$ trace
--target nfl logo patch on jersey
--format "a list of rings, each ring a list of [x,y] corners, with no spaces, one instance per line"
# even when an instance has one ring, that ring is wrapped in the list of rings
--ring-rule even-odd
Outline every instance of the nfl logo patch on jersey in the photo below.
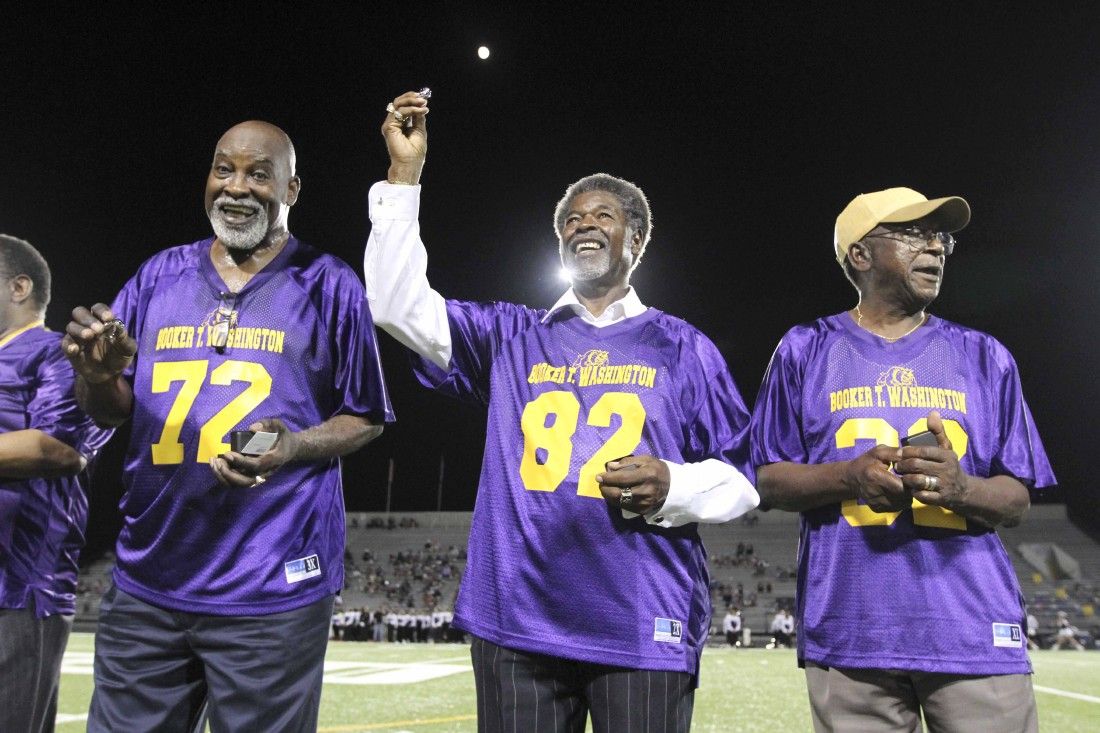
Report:
[[[284,570],[287,582],[293,584],[303,580],[321,575],[318,555],[314,554],[300,559],[289,561],[284,564]]]
[[[993,641],[995,647],[1021,648],[1023,643],[1022,631],[1020,624],[992,623]]]
[[[682,625],[680,621],[665,618],[655,617],[653,640],[657,642],[680,643],[682,635]]]

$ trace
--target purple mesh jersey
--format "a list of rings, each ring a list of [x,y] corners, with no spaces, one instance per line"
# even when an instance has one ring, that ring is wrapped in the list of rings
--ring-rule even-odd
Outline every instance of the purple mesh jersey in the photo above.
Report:
[[[82,475],[56,478],[13,479],[0,478],[0,609],[27,608],[32,597],[37,617],[74,613],[79,551],[83,547],[88,507]],[[100,429],[78,408],[73,392],[73,370],[59,347],[60,334],[48,331],[39,324],[0,340],[0,433],[36,429],[77,450],[91,464],[113,431]]]
[[[893,669],[976,675],[1028,673],[1023,602],[1013,567],[997,534],[948,511],[918,503],[901,513],[875,513],[855,499],[801,513],[798,580],[799,659],[827,666]],[[847,312],[792,329],[784,336],[771,360],[752,418],[752,458],[755,466],[784,461],[811,465],[852,459],[878,444],[898,446],[900,437],[924,430],[928,411],[938,410],[964,471],[977,476],[1009,475],[1032,487],[1049,486],[1055,480],[1023,395],[1016,365],[1008,351],[989,335],[937,318],[894,344],[858,328]]]
[[[594,477],[608,461],[632,454],[647,454],[679,463],[718,458],[747,472],[747,411],[720,353],[707,338],[688,324],[654,309],[601,330],[588,324],[566,307],[543,320],[546,312],[506,303],[483,304],[447,301],[453,352],[448,373],[421,359],[417,367],[421,381],[450,395],[488,404],[489,413],[483,465],[470,536],[467,565],[456,605],[454,625],[501,646],[579,660],[633,668],[696,673],[711,614],[705,551],[694,524],[668,529],[648,525],[641,517],[628,520],[603,500]]]
[[[303,606],[342,589],[345,531],[339,460],[287,463],[259,487],[227,489],[218,484],[208,464],[211,458],[230,450],[228,434],[263,418],[276,417],[298,432],[340,414],[368,416],[375,422],[392,420],[363,287],[350,267],[291,238],[280,253],[234,296],[228,294],[210,259],[211,239],[165,250],[147,261],[121,291],[113,307],[140,345],[130,372],[134,394],[133,427],[124,471],[125,493],[120,504],[125,522],[118,541],[115,581],[122,590],[159,607],[218,615],[268,614]]]

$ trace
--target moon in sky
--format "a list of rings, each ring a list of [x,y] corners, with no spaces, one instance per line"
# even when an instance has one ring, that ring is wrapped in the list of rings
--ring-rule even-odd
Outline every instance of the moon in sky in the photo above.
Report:
[[[490,49],[486,46],[481,46],[477,49],[477,53],[480,59],[484,60],[489,58],[490,54]]]

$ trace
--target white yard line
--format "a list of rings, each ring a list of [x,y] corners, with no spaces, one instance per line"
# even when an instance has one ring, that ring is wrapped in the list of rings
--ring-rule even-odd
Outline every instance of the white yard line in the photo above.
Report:
[[[1100,697],[1082,694],[1038,685],[1034,685],[1034,690],[1045,693],[1083,701],[1100,704]]]
[[[56,716],[56,723],[61,724],[75,722],[85,721],[89,715],[85,714],[68,714],[58,713]]]

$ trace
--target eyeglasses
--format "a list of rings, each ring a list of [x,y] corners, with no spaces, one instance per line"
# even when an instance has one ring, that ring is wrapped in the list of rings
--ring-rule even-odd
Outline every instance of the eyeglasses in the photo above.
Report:
[[[886,233],[870,235],[876,237],[894,240],[905,244],[914,253],[922,251],[929,243],[937,242],[942,246],[945,256],[950,256],[953,252],[957,241],[950,232],[934,231],[915,226],[911,226],[900,229],[891,229]]]

